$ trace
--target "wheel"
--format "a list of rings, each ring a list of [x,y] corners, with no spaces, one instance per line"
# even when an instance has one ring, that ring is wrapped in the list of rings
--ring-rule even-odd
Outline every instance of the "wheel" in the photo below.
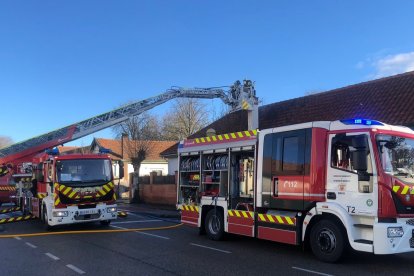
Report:
[[[110,225],[111,221],[112,220],[102,220],[104,221],[100,221],[100,223],[102,226],[106,226]]]
[[[209,239],[216,240],[222,240],[224,236],[225,232],[224,231],[224,221],[222,212],[219,210],[211,209],[207,214],[205,222],[205,230],[207,235]]]
[[[331,263],[336,262],[341,258],[343,254],[346,247],[346,234],[342,227],[332,221],[328,220],[322,220],[312,227],[310,234],[310,242],[311,248],[315,256],[322,261]]]

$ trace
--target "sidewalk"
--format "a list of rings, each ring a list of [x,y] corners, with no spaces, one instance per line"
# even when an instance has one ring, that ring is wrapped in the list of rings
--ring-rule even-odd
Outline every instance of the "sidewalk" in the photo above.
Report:
[[[151,216],[162,218],[167,218],[180,219],[180,211],[176,210],[175,206],[167,205],[159,205],[143,203],[130,203],[123,201],[119,200],[117,203],[119,211],[120,210],[124,210],[146,215]]]

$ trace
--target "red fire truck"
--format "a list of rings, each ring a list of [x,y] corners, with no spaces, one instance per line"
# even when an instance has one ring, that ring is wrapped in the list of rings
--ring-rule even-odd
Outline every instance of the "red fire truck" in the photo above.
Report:
[[[117,214],[116,197],[114,188],[111,158],[106,154],[75,154],[58,156],[45,153],[40,153],[33,160],[33,177],[32,184],[28,190],[18,185],[18,196],[24,211],[42,219],[47,228],[57,225],[64,224],[69,224],[94,221],[100,221],[101,224],[107,225],[113,220],[117,218]]]
[[[182,141],[179,148],[179,164],[178,207],[181,211],[181,219],[183,223],[197,227],[211,239],[220,241],[226,233],[236,234],[295,245],[309,245],[315,255],[322,261],[333,262],[338,261],[348,246],[355,250],[380,254],[390,254],[414,251],[414,131],[408,128],[388,125],[377,121],[364,119],[353,119],[330,122],[324,121],[306,123],[256,131],[246,131]]]

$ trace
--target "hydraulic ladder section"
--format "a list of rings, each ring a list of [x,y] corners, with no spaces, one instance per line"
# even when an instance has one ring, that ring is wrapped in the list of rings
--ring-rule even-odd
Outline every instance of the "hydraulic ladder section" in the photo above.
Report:
[[[132,103],[103,114],[88,119],[62,128],[0,149],[0,164],[5,164],[24,157],[77,139],[122,122],[130,118],[175,98],[195,98],[208,99],[219,98],[226,104],[230,106],[232,112],[242,109],[246,109],[250,110],[257,107],[258,101],[254,87],[253,82],[249,80],[244,80],[243,84],[239,81],[235,82],[228,91],[221,88],[195,88],[185,89],[187,88],[174,87],[159,95],[143,100]]]

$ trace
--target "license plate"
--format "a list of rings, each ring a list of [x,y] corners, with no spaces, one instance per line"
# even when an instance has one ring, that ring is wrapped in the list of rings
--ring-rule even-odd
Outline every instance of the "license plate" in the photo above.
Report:
[[[85,215],[96,214],[99,212],[96,210],[80,210],[79,214],[81,215]]]

